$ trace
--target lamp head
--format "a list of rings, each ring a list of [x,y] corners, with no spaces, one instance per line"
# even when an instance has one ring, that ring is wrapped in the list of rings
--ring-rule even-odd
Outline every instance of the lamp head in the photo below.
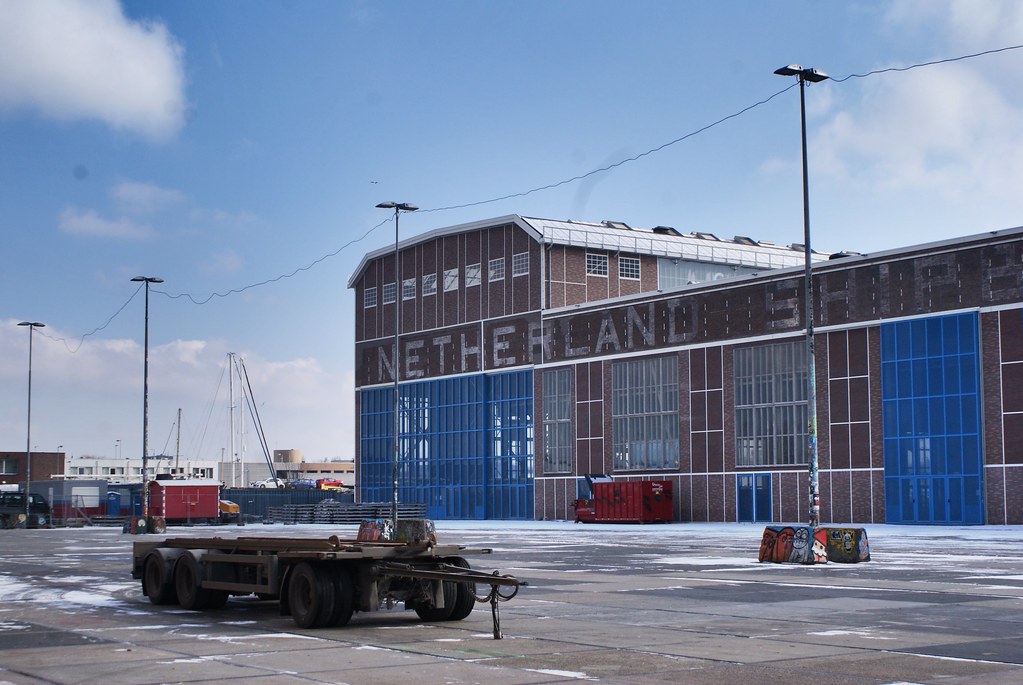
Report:
[[[784,76],[798,76],[801,81],[807,81],[813,83],[822,82],[830,77],[824,72],[814,68],[804,68],[800,65],[796,64],[791,64],[774,71],[774,74]]]
[[[389,209],[393,209],[410,212],[418,210],[418,206],[410,203],[398,203],[391,201],[383,202],[376,205],[377,208]]]

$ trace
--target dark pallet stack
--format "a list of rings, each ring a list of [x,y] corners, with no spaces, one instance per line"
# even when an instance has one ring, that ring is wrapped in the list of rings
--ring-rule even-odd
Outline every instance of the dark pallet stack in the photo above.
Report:
[[[345,503],[327,499],[314,504],[290,504],[270,507],[267,512],[266,521],[276,523],[297,524],[301,523],[320,524],[357,523],[369,519],[386,519],[391,517],[392,509],[391,504],[379,503],[365,504]],[[399,518],[408,518],[421,519],[426,517],[426,506],[417,504],[399,504],[398,511]]]

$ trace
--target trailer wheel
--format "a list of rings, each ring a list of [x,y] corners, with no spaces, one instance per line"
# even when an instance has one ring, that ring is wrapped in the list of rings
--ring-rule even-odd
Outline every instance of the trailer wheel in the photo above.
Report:
[[[334,597],[333,608],[324,626],[343,626],[348,624],[354,612],[354,585],[350,571],[345,565],[336,564],[327,570],[334,586]]]
[[[444,607],[429,606],[417,603],[413,608],[419,617],[425,621],[436,622],[449,620],[453,613],[455,608],[458,591],[458,584],[450,581],[442,581],[442,588],[444,603]]]
[[[143,570],[143,592],[154,605],[162,605],[173,604],[178,601],[176,590],[169,568],[169,564],[158,554],[150,554],[145,560]]]
[[[288,597],[291,614],[295,623],[303,628],[319,627],[325,625],[333,613],[335,604],[335,584],[331,576],[326,570],[307,562],[301,562],[292,569],[288,590]]]
[[[228,591],[222,590],[207,590],[208,596],[204,608],[214,610],[223,608],[226,604],[230,595]]]
[[[453,610],[448,620],[455,621],[462,620],[470,615],[476,603],[475,594],[475,583],[456,583],[456,597]],[[451,565],[467,569],[471,568],[469,563],[463,557],[452,557],[445,560]]]
[[[180,606],[188,610],[201,610],[212,607],[211,602],[214,598],[212,592],[201,587],[202,572],[199,560],[195,552],[184,552],[175,565],[174,576],[174,585]]]

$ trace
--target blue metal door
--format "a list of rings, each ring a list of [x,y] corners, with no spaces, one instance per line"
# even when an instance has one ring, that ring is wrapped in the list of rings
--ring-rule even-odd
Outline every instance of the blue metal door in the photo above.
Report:
[[[737,478],[737,519],[741,522],[768,522],[772,520],[770,474],[739,474]]]
[[[882,394],[886,511],[886,522],[922,524],[983,524],[982,471],[982,448],[980,424],[978,321],[975,312],[885,324],[881,326]]]

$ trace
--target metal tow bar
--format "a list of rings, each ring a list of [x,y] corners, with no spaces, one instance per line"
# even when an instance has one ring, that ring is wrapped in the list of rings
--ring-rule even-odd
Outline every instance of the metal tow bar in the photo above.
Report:
[[[494,627],[493,634],[495,640],[503,638],[500,626],[499,603],[510,600],[518,594],[520,587],[527,586],[528,582],[516,578],[510,575],[501,575],[498,571],[488,574],[448,564],[440,564],[436,570],[417,569],[409,565],[384,562],[377,567],[377,574],[381,576],[387,575],[438,580],[468,584],[476,601],[490,603]],[[476,594],[475,584],[490,585],[490,592],[483,595]],[[513,588],[509,594],[504,594],[500,591],[501,586]]]

